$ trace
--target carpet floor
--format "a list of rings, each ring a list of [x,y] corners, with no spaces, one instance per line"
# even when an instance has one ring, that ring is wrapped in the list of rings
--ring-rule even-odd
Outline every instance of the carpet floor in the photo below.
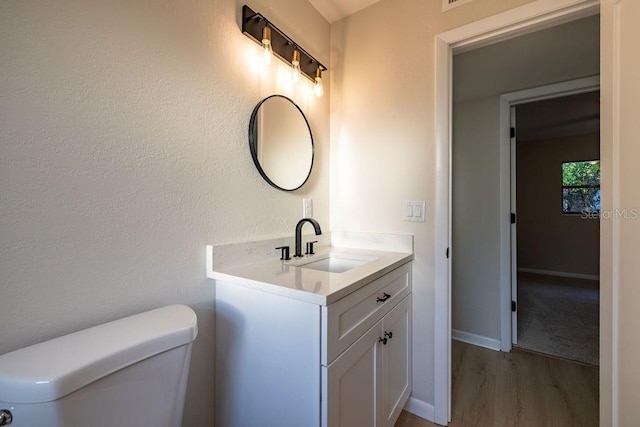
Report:
[[[518,273],[518,347],[593,365],[599,365],[599,281],[549,276],[527,273]]]

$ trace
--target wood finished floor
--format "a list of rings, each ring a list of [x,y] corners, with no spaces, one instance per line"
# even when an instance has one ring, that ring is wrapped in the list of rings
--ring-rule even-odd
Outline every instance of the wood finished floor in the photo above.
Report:
[[[567,427],[571,426],[580,427],[598,426],[599,408],[599,368],[514,349],[511,353],[497,352],[453,340],[452,347],[452,418],[451,427]],[[394,427],[432,427],[437,425],[404,411]]]

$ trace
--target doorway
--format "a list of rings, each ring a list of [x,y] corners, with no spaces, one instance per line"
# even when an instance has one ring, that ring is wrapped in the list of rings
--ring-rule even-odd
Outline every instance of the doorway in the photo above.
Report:
[[[571,82],[567,84],[529,90],[524,98],[517,93],[507,95],[510,111],[512,132],[511,137],[512,279],[513,310],[512,319],[512,343],[518,348],[598,366],[599,356],[599,267],[600,153],[599,89],[599,77]]]
[[[597,14],[600,10],[600,3],[596,0],[578,2],[570,0],[559,0],[554,2],[538,1],[441,34],[436,37],[435,129],[437,168],[436,174],[435,249],[436,253],[435,278],[435,327],[436,331],[434,360],[435,370],[434,420],[438,423],[446,425],[450,418],[451,388],[451,289],[449,285],[451,276],[451,264],[447,255],[451,242],[451,223],[449,219],[451,210],[450,177],[452,82],[452,53],[471,49],[551,26]],[[606,104],[602,108],[604,121],[607,125],[605,133],[609,134],[611,122],[616,115],[608,96]],[[500,301],[500,316],[511,316],[510,297]],[[607,144],[603,158],[606,164],[607,179],[610,179],[609,163],[611,146]],[[500,342],[510,342],[511,328],[500,331]],[[509,225],[507,221],[506,229],[501,227],[500,240],[509,242]],[[608,71],[605,77],[607,94],[610,95],[611,75]],[[610,402],[603,407],[604,420],[610,415]],[[612,363],[610,349],[603,349],[608,364]],[[610,254],[603,254],[603,265],[610,266]],[[609,234],[603,232],[603,246],[610,244]],[[606,313],[610,313],[608,299],[603,299]],[[510,260],[501,259],[501,265],[510,266]],[[613,35],[607,32],[603,40],[610,41]],[[508,155],[508,149],[501,148],[500,156]],[[611,291],[608,281],[605,285],[607,295]],[[603,21],[608,24],[612,15],[608,15]],[[600,387],[606,387],[611,382],[607,378],[607,383]],[[612,58],[605,58],[604,63],[608,63]],[[610,277],[608,269],[604,277]],[[611,29],[604,23],[602,28]],[[610,4],[605,8],[610,13]],[[611,319],[604,319],[609,325]],[[504,283],[503,276],[499,283]]]

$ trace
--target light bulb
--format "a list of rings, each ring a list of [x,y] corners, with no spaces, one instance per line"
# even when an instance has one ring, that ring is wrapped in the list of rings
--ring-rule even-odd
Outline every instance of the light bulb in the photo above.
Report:
[[[271,64],[273,54],[273,50],[271,40],[271,29],[266,25],[263,29],[262,45],[263,47],[263,60],[266,65]]]
[[[295,48],[293,52],[292,63],[292,79],[293,83],[297,83],[299,80],[301,70],[300,69],[300,52],[296,49]]]
[[[323,92],[322,76],[321,78],[322,71],[320,67],[318,67],[316,71],[314,89],[315,93],[317,97],[322,97],[324,90]]]

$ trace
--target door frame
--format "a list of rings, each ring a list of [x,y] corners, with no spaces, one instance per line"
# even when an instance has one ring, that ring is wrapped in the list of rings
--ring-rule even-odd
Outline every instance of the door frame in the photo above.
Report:
[[[500,98],[500,139],[501,155],[501,179],[500,205],[507,208],[502,213],[500,224],[502,237],[505,233],[509,235],[509,243],[501,242],[501,260],[508,260],[501,267],[500,277],[501,309],[501,351],[511,351],[512,345],[517,343],[517,312],[511,312],[511,301],[517,301],[517,241],[516,224],[511,224],[510,217],[511,212],[517,213],[515,205],[516,197],[516,166],[515,159],[517,134],[511,139],[510,129],[514,124],[516,118],[511,108],[527,103],[568,96],[600,90],[600,75],[593,76],[502,94]]]
[[[507,105],[509,117],[510,138],[508,143],[510,152],[509,158],[510,180],[509,192],[510,218],[509,224],[510,236],[510,245],[509,249],[510,257],[510,269],[509,298],[511,302],[510,319],[505,319],[504,315],[506,310],[502,306],[501,315],[501,351],[511,351],[512,345],[517,345],[517,319],[518,311],[517,274],[517,218],[512,218],[517,215],[517,156],[517,135],[516,106],[507,101]],[[505,286],[501,282],[501,302],[506,296]],[[500,114],[502,127],[503,111],[504,107],[501,96]],[[507,339],[506,332],[510,327],[510,340]],[[509,325],[503,324],[503,322],[511,320]],[[504,248],[500,248],[501,252],[508,249]],[[504,142],[502,140],[500,144],[501,148]],[[506,166],[501,165],[501,169]],[[501,193],[500,197],[504,197]]]
[[[448,255],[451,244],[451,192],[452,94],[452,59],[454,50],[458,53],[596,14],[601,12],[600,0],[539,0],[440,34],[435,37],[435,85],[434,89],[435,105],[434,135],[436,151],[434,251],[435,255],[434,372],[434,422],[446,426],[451,419],[451,263]],[[607,4],[606,20],[601,22],[601,40],[616,46],[613,21],[617,18],[611,10],[619,5],[614,1],[601,0]],[[608,131],[618,113],[614,107],[616,98],[602,105],[602,120],[606,122]],[[600,392],[613,389],[612,378],[607,377],[613,370],[606,366],[601,372]],[[601,399],[601,420],[610,421],[615,401],[615,395],[612,402]],[[619,50],[603,56],[601,68],[619,65]],[[601,247],[611,248],[615,235],[608,230],[601,230]],[[608,162],[612,156],[604,152],[602,178],[606,181],[611,179],[612,174]],[[606,70],[603,92],[609,91],[614,85],[614,71]],[[612,259],[601,250],[601,271],[611,269],[613,265]],[[611,363],[611,349],[601,349],[601,364]],[[510,234],[501,229],[500,242],[509,242]],[[602,146],[603,151],[617,147],[615,138],[610,145]],[[603,188],[603,200],[610,196],[605,194],[609,186]],[[600,312],[612,313],[609,306]],[[609,326],[611,321],[603,319]],[[601,287],[608,285],[604,280]],[[501,266],[505,262],[501,257]],[[501,338],[506,334],[502,330]],[[508,302],[510,311],[510,295]]]

